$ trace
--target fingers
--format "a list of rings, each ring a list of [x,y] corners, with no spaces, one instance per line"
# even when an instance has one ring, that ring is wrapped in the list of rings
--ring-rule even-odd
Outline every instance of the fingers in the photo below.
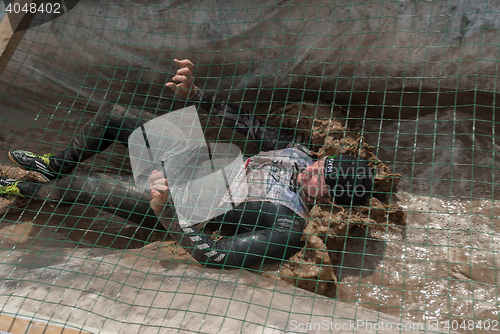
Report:
[[[180,83],[175,85],[179,88],[183,88],[187,89],[191,88],[193,82],[192,78],[182,75],[177,74],[171,79],[175,82],[180,82]]]
[[[177,71],[176,75],[171,79],[174,81],[178,81],[184,84],[185,84],[186,89],[192,85],[193,81],[192,76],[193,78],[193,72],[187,68],[182,68]]]
[[[194,64],[188,59],[181,60],[175,59],[174,60],[181,68],[187,68],[189,71],[194,72]]]
[[[150,202],[151,207],[156,214],[162,211],[164,206],[167,202],[169,197],[169,193],[168,182],[164,177],[162,173],[154,169],[147,181],[150,183],[150,193],[152,198]]]
[[[165,183],[166,179],[162,179],[157,181],[153,184],[150,185],[150,190],[153,191],[164,192],[168,192],[169,190],[169,188],[166,182]]]
[[[156,170],[153,170],[151,174],[148,178],[148,183],[152,184],[155,180],[163,178],[163,173],[160,172]]]
[[[162,192],[155,190],[151,190],[150,193],[152,197],[151,203],[160,204],[165,204],[167,201],[169,196],[167,192]]]
[[[185,76],[188,77],[192,77],[193,75],[193,70],[187,67],[184,67],[177,70],[177,75]]]
[[[174,61],[180,66],[180,68],[172,79],[172,81],[166,83],[166,86],[173,90],[175,93],[184,98],[191,98],[195,95],[197,88],[193,83],[194,68],[194,64],[188,59],[180,60],[175,59]]]
[[[153,193],[153,191],[160,192],[168,192],[169,188],[168,187],[168,182],[166,178],[165,179],[162,173],[157,171],[158,170],[154,170],[150,176],[149,175],[148,181],[150,185],[150,189]]]

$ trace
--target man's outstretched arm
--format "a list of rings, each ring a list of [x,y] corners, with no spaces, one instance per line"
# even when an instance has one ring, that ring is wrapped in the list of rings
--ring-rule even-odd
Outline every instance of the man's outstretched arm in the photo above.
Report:
[[[306,138],[300,134],[293,134],[276,127],[269,126],[249,112],[234,105],[221,100],[202,91],[195,86],[193,78],[194,70],[194,64],[190,61],[186,59],[181,61],[175,60],[180,67],[176,75],[172,78],[173,82],[169,82],[165,85],[172,89],[179,96],[194,102],[207,111],[219,122],[225,126],[234,128],[239,132],[260,144],[263,150],[275,150],[290,147],[296,144],[306,143]]]

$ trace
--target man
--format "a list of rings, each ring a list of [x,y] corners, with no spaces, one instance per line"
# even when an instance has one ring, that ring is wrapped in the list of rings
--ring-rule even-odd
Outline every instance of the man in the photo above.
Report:
[[[83,203],[98,207],[143,226],[154,228],[159,220],[172,237],[198,261],[203,264],[241,267],[255,265],[268,261],[278,261],[291,256],[303,247],[301,239],[307,216],[316,199],[333,198],[340,205],[365,205],[372,192],[373,184],[370,170],[365,162],[355,157],[342,155],[314,161],[311,153],[304,145],[305,138],[286,133],[277,128],[265,127],[263,122],[238,107],[219,100],[199,90],[193,83],[194,66],[188,59],[175,62],[181,67],[167,85],[179,96],[195,103],[226,126],[231,126],[251,139],[260,143],[264,152],[249,158],[244,167],[249,188],[247,199],[232,210],[210,220],[208,224],[221,224],[235,235],[215,241],[195,226],[189,226],[176,218],[173,204],[169,196],[168,182],[160,172],[154,170],[149,179],[151,188],[149,193],[133,185],[132,178],[96,174],[86,175],[74,174],[61,178],[59,176],[70,172],[82,161],[103,150],[116,139],[126,145],[128,136],[138,127],[153,119],[152,114],[134,109],[126,109],[118,105],[106,105],[76,135],[69,147],[55,155],[40,156],[26,151],[14,150],[9,152],[10,159],[20,167],[41,172],[50,182],[37,184],[4,178],[0,179],[0,192],[7,196],[12,194],[58,202]]]

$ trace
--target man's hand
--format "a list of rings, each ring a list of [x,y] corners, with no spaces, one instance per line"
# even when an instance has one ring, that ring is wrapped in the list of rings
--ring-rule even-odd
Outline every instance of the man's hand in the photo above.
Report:
[[[194,97],[198,88],[194,85],[193,81],[194,65],[191,61],[187,59],[181,60],[173,59],[180,67],[176,75],[172,79],[173,82],[167,82],[166,86],[173,90],[177,95],[181,97],[186,99],[190,99]]]
[[[150,176],[149,175],[148,181],[150,184],[150,191],[152,198],[150,205],[152,209],[156,214],[160,213],[163,209],[168,200],[169,196],[169,190],[167,180],[164,178],[162,173],[154,170]]]

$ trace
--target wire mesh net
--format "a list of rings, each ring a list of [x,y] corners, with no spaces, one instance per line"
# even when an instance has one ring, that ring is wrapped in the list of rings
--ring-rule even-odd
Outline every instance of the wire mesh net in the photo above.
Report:
[[[447,1],[166,1],[81,1],[56,19],[29,29],[0,77],[0,194],[0,333],[192,333],[370,332],[488,333],[499,330],[498,301],[499,190],[497,94],[499,41],[499,8],[495,2]],[[211,156],[213,145],[231,144],[244,156],[238,167],[248,176],[249,200],[228,207],[227,221],[209,221],[197,226],[201,234],[191,235],[191,228],[164,214],[160,222],[150,207],[151,193],[134,182],[134,156],[127,147],[131,133],[150,121],[195,105],[205,145],[202,156]],[[358,157],[367,163],[375,186],[366,203],[346,205],[327,198],[305,199],[297,177],[308,164],[343,155]],[[195,65],[192,76],[203,97],[186,101],[166,86],[180,67],[173,59],[190,59]],[[189,161],[170,144],[167,156],[153,162],[175,164],[183,181],[193,179],[195,160],[213,169],[214,165],[194,154]],[[196,191],[186,186],[184,212],[201,212]],[[24,150],[40,156],[29,166],[23,166],[10,150]],[[269,226],[260,226],[270,209],[262,203],[274,203],[284,211],[275,211]],[[150,136],[141,141],[140,160],[147,156]],[[227,198],[233,198],[237,189],[226,183]],[[212,194],[204,187],[199,194]],[[177,130],[168,127],[169,137]]]

